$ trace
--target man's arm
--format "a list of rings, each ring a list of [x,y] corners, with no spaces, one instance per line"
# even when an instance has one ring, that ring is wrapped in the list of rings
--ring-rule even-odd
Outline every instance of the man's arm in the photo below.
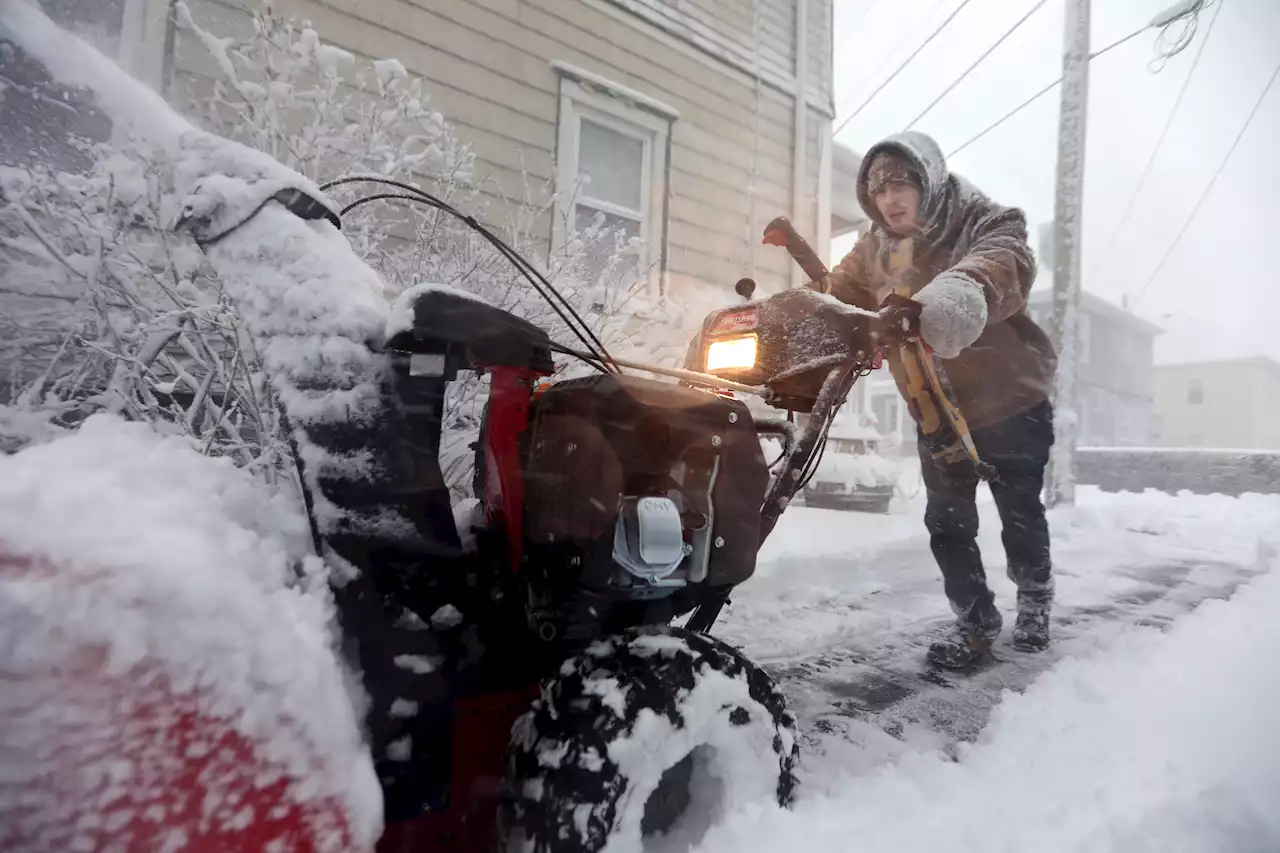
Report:
[[[824,293],[828,293],[846,303],[871,311],[876,309],[870,287],[870,258],[875,249],[869,230],[860,235],[852,250],[836,265],[824,279],[811,283],[807,286]]]
[[[1035,261],[1028,243],[1025,216],[1021,210],[990,205],[981,213],[974,225],[971,246],[962,259],[919,291],[914,298],[922,305],[920,329],[923,339],[943,358],[953,358],[977,340],[987,325],[1005,321],[1024,307],[1035,276]]]

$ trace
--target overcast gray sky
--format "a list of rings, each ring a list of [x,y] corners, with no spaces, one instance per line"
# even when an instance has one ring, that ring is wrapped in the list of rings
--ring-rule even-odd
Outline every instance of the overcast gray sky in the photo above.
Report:
[[[1218,0],[1222,8],[1183,102],[1127,223],[1120,221],[1215,11],[1202,12],[1196,41],[1156,73],[1149,71],[1158,32],[1151,30],[1093,61],[1091,68],[1083,252],[1086,289],[1115,302],[1128,293],[1135,311],[1169,329],[1156,349],[1160,360],[1264,354],[1280,359],[1280,83],[1274,85],[1204,205],[1160,274],[1139,301],[1137,295],[1176,236],[1280,62],[1280,0]],[[1060,74],[1065,0],[1050,0],[915,127],[936,137],[946,152],[956,148]],[[836,139],[858,150],[904,127],[986,49],[1036,4],[1036,0],[973,0],[921,55],[844,128]],[[835,89],[839,125],[960,4],[961,0],[835,0]],[[1000,202],[1024,207],[1033,224],[1052,219],[1059,89],[1054,90],[960,154],[950,165]],[[1098,49],[1144,25],[1173,0],[1093,0],[1092,47]],[[1112,235],[1118,235],[1105,258],[1101,255]],[[1047,274],[1036,286],[1050,286]]]

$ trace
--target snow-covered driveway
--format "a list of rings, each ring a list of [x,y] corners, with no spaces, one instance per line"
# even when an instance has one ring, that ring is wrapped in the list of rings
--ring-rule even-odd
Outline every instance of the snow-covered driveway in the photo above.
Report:
[[[799,716],[805,740],[803,778],[811,792],[827,790],[848,774],[860,774],[918,751],[938,749],[953,755],[956,742],[976,739],[1007,688],[1019,692],[1057,662],[1122,645],[1136,626],[1163,630],[1205,600],[1227,598],[1268,565],[1268,537],[1280,532],[1280,497],[1249,495],[1244,497],[1107,494],[1082,487],[1077,507],[1050,513],[1058,591],[1053,618],[1054,644],[1048,652],[1032,656],[1011,649],[1007,629],[996,647],[995,663],[969,675],[941,676],[923,665],[926,643],[949,625],[950,616],[922,522],[922,496],[900,503],[889,516],[799,508],[788,512],[765,550],[756,576],[736,592],[715,633],[740,647],[778,678]],[[998,518],[988,496],[982,507],[981,543],[990,581],[1011,626],[1015,588],[1005,577]]]

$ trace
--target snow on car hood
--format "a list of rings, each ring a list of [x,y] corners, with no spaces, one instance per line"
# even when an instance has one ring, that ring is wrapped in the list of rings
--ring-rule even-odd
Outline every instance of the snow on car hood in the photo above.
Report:
[[[123,677],[143,666],[160,673],[172,694],[193,699],[204,715],[224,720],[261,751],[261,756],[297,783],[303,798],[342,804],[354,849],[370,849],[381,830],[381,792],[362,739],[351,682],[333,650],[332,616],[323,563],[310,554],[307,522],[290,499],[272,494],[228,460],[203,457],[181,437],[160,437],[146,425],[95,414],[76,433],[0,458],[0,555],[31,559],[39,569],[0,575],[0,671],[6,680],[39,679],[86,649],[102,649],[106,674]],[[34,714],[12,690],[0,690],[0,756],[7,756],[0,779],[0,814],[75,807],[39,799],[47,752],[71,709],[53,700]],[[118,776],[140,744],[110,743],[75,767],[134,792],[141,780]],[[219,805],[211,788],[208,814],[216,821]]]
[[[833,453],[829,447],[821,461],[812,482],[833,482],[842,483],[848,488],[882,486],[890,486],[896,483],[898,472],[891,460],[876,454],[863,454]]]

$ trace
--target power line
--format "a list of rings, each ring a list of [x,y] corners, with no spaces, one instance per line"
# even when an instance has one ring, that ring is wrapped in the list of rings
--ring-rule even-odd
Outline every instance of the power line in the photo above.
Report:
[[[896,78],[955,18],[972,0],[963,0],[960,4],[911,54],[896,70],[873,91],[869,97],[834,130],[833,136],[837,134],[868,105],[874,100],[876,96]]]
[[[1049,0],[1040,0],[1033,7],[993,44],[985,51],[918,115],[908,124],[906,129],[910,130],[962,82],[973,71],[984,61],[1006,40],[1018,29],[1036,12],[1046,4]]]
[[[1154,270],[1135,297],[1135,303],[1140,300],[1166,264],[1202,206],[1210,194],[1217,181],[1265,100],[1280,73],[1280,65],[1277,65],[1266,86],[1250,112],[1245,123],[1235,138],[1220,164],[1198,199],[1194,207]]]
[[[946,159],[950,160],[971,145],[975,143],[1056,87],[1063,79],[1059,77],[1030,97],[1022,102],[997,120],[954,150],[946,155]]]
[[[1063,77],[1059,77],[1009,111],[997,120],[954,150],[945,156],[950,159],[979,140],[1046,94],[1060,83]],[[1145,26],[1113,42],[1090,55],[1090,61],[1098,58],[1112,50],[1117,48],[1145,32],[1149,28]]]
[[[878,66],[899,55],[904,45],[908,46],[917,34],[917,21],[913,20],[911,24],[889,50],[876,55],[872,65]],[[843,113],[856,102],[868,88],[865,79],[857,89],[851,92],[848,97],[844,99],[837,111],[837,116]],[[937,8],[943,4],[946,0],[934,0],[927,10],[919,19],[919,23],[926,22],[931,19]],[[875,82],[873,77],[870,82]]]
[[[1128,222],[1137,200],[1153,169],[1154,164],[1171,128],[1203,54],[1219,15],[1222,4],[1225,0],[1219,1],[1194,57],[1191,67],[1181,86],[1175,101],[1139,180],[1127,203],[1122,216],[1110,236],[1102,253],[1091,269],[1088,277],[1092,278],[1102,266],[1115,244],[1121,228]]]
[[[833,41],[833,45],[838,43],[851,33],[856,31],[871,10],[878,4],[879,0],[871,0],[863,9],[856,20],[852,24],[841,30],[837,37]]]

